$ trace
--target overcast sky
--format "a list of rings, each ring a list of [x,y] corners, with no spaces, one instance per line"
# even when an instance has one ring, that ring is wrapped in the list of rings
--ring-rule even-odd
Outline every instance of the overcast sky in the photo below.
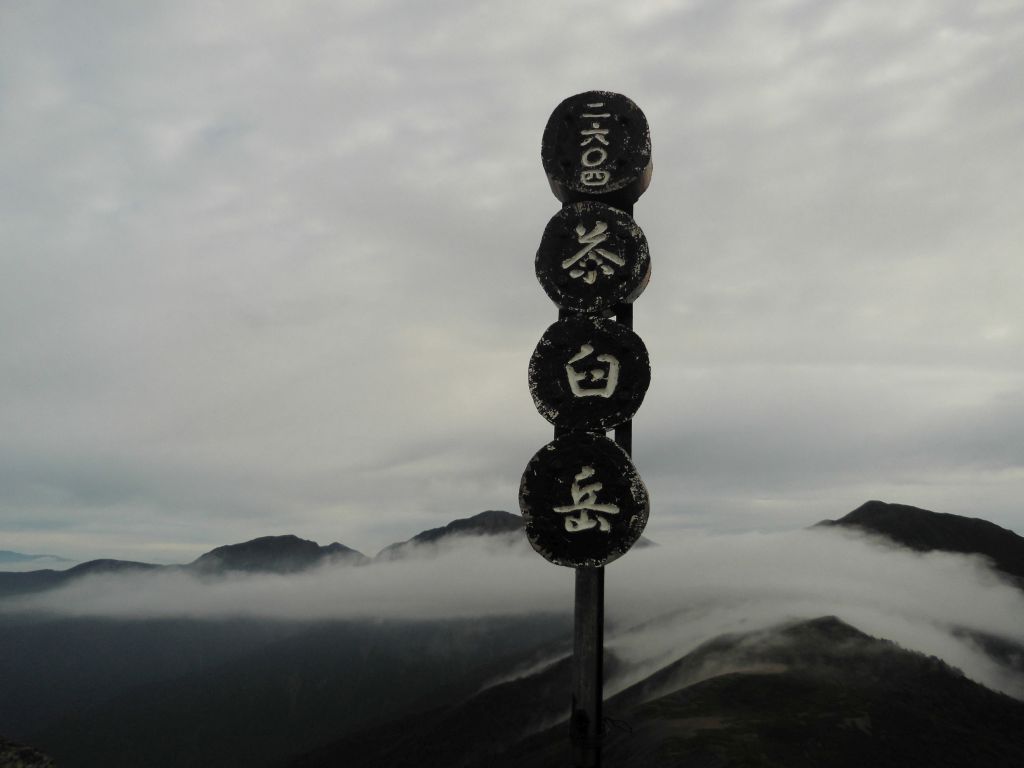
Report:
[[[525,369],[534,345],[557,312],[533,277],[533,258],[545,224],[558,209],[540,165],[540,137],[550,110],[568,95],[595,88],[627,94],[646,112],[653,136],[654,178],[635,214],[649,241],[654,275],[636,307],[635,328],[650,349],[653,384],[635,421],[634,458],[653,498],[649,537],[671,541],[701,529],[729,532],[791,529],[844,514],[871,497],[983,518],[1024,533],[1024,181],[1024,7],[1013,1],[539,2],[62,2],[0,0],[0,550],[185,562],[216,545],[284,532],[366,551],[485,509],[516,510],[519,478],[530,456],[552,436],[528,394]]]

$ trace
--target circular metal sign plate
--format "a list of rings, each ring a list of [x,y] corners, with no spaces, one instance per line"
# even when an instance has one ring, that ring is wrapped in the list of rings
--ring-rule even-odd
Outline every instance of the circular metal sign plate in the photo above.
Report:
[[[604,91],[590,91],[569,97],[557,106],[549,118],[542,137],[542,162],[553,192],[561,202],[598,198],[628,204],[634,203],[649,185],[652,168],[650,132],[646,117],[633,101],[622,95]]]
[[[648,353],[641,339],[627,327],[613,320],[581,317],[557,321],[546,330],[531,357],[528,374],[530,392],[540,414],[555,426],[572,430],[607,431],[631,419],[642,403],[650,382],[651,373]]]
[[[526,533],[533,548],[550,562],[567,567],[600,567],[616,559],[630,549],[642,534],[649,516],[649,500],[646,488],[628,456],[617,444],[605,437],[584,433],[572,433],[555,439],[537,452],[526,467],[520,486],[520,506],[526,525]]]
[[[558,307],[572,312],[607,315],[613,313],[618,304],[632,302],[642,293],[650,278],[650,257],[646,238],[631,216],[620,210],[602,203],[588,201],[565,206],[549,222],[545,229],[535,260],[536,276],[541,286]]]

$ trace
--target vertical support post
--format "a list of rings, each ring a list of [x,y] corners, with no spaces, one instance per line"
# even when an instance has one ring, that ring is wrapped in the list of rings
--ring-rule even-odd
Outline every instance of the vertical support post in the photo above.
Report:
[[[572,709],[570,723],[574,768],[601,768],[601,741],[603,729],[602,699],[603,695],[604,569],[600,568],[577,568],[575,579],[575,611]]]
[[[628,455],[632,456],[632,419],[622,424],[614,430],[614,437],[616,442]],[[633,329],[633,304],[622,304],[617,307],[616,318],[618,322],[631,330]]]
[[[570,726],[574,768],[600,768],[603,731],[603,647],[604,625],[604,568],[576,568],[575,584],[573,690]],[[614,429],[615,440],[627,454],[632,454],[632,420]],[[617,307],[616,320],[631,330],[633,326],[633,304],[622,304]]]

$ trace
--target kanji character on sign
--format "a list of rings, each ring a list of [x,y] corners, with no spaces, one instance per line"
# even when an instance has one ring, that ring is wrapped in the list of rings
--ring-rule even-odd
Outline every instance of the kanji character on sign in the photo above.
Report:
[[[591,367],[587,366],[582,370],[576,369],[575,364],[591,356],[595,348],[589,344],[582,344],[579,352],[568,361],[565,368],[570,388],[574,396],[579,397],[598,396],[606,398],[611,397],[617,387],[620,365],[618,359],[609,354],[596,355],[595,360],[603,365]]]
[[[619,515],[619,507],[614,504],[605,504],[597,503],[597,494],[603,487],[603,483],[596,482],[580,486],[581,482],[595,476],[595,469],[590,466],[583,466],[579,473],[575,475],[571,490],[573,505],[554,507],[554,512],[565,515],[565,530],[571,533],[582,532],[596,527],[602,532],[611,532],[611,526],[605,515]]]
[[[618,266],[624,266],[625,262],[618,254],[598,246],[608,239],[608,223],[598,220],[589,232],[583,223],[578,224],[575,229],[578,243],[584,246],[572,256],[562,262],[562,269],[569,269],[570,276],[574,278],[582,278],[586,284],[591,285],[595,283],[599,271],[606,276],[614,275],[614,268],[605,262],[609,261]]]
[[[600,120],[612,117],[609,112],[589,112],[581,115],[581,117],[592,119],[591,128],[579,131],[584,140],[580,142],[580,147],[586,147],[582,153],[580,160],[582,167],[580,174],[580,182],[586,186],[600,186],[606,184],[610,179],[610,172],[596,168],[608,159],[608,153],[602,146],[610,146],[607,136],[610,130],[601,126]],[[600,108],[605,106],[604,102],[594,102],[585,105],[589,108]]]

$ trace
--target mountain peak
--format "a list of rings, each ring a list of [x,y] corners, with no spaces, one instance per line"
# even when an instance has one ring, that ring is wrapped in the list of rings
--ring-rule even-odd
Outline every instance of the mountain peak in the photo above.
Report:
[[[457,537],[468,536],[496,536],[522,532],[524,525],[523,517],[504,511],[488,510],[467,518],[457,519],[444,526],[423,531],[407,541],[395,543],[386,547],[377,555],[377,559],[386,561],[408,556],[415,547],[423,545],[437,545]]]
[[[939,513],[907,505],[871,500],[839,519],[822,521],[818,526],[836,526],[859,529],[883,536],[897,543],[917,551],[925,552],[934,550],[970,554],[980,554],[990,558],[998,569],[1019,579],[1024,579],[1024,538],[989,521],[946,513]]]
[[[131,571],[145,571],[160,570],[163,566],[148,563],[105,558],[87,561],[68,569],[63,572],[69,577],[89,575],[123,573]]]
[[[263,536],[243,543],[220,546],[197,558],[189,567],[204,573],[230,571],[292,573],[316,566],[328,560],[345,560],[356,564],[367,561],[364,554],[336,542],[322,548],[315,542],[303,539],[294,535]]]
[[[523,517],[504,511],[490,510],[479,513],[468,518],[458,519],[453,521],[442,527],[427,530],[413,537],[412,541],[423,542],[434,541],[452,535],[492,535],[522,530],[524,526]]]

